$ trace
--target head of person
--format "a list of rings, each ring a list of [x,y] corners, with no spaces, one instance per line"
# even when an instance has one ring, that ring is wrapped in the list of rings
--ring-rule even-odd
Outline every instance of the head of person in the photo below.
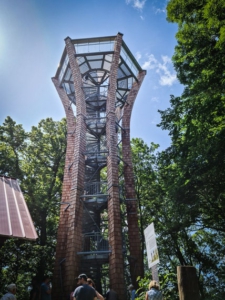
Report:
[[[95,288],[95,284],[93,280],[90,278],[88,278],[87,281],[88,285],[93,286],[91,287]]]
[[[87,275],[85,274],[80,274],[78,277],[78,283],[79,285],[83,284],[87,284]]]
[[[16,292],[16,285],[12,283],[13,284],[9,284],[7,287],[7,289],[10,293],[15,294]]]
[[[150,280],[149,286],[149,290],[152,288],[158,289],[159,291],[159,283],[158,285],[157,281],[153,280],[151,282]]]
[[[43,281],[44,283],[49,284],[51,280],[49,276],[47,274],[45,277],[44,275]]]
[[[79,278],[77,277],[76,276],[75,281],[76,286],[79,286]]]
[[[134,287],[131,283],[128,287],[128,290],[132,291],[134,288]]]

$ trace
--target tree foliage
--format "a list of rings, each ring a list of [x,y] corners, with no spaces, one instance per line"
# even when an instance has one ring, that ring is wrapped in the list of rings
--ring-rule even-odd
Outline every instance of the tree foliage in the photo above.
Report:
[[[18,125],[8,116],[0,129],[1,150],[0,165],[0,174],[18,178],[24,196],[29,208],[38,236],[37,242],[31,242],[13,239],[7,240],[0,251],[0,270],[1,274],[0,291],[4,293],[4,286],[10,282],[14,281],[18,286],[18,299],[24,299],[28,298],[28,289],[32,276],[36,275],[41,282],[43,275],[47,273],[51,276],[53,267],[56,238],[56,232],[57,228],[64,166],[66,145],[66,122],[64,118],[61,122],[55,122],[50,118],[40,121],[37,127],[33,126],[30,132],[25,132],[22,125]]]
[[[144,199],[139,198],[141,210],[145,216],[143,223],[146,226],[153,221],[156,229],[160,260],[159,268],[161,284],[167,299],[176,299],[177,295],[176,275],[176,265],[192,265],[197,269],[201,299],[224,299],[225,281],[224,254],[225,196],[225,146],[224,142],[225,124],[225,33],[225,2],[221,0],[204,0],[200,1],[188,0],[170,0],[167,6],[167,15],[168,21],[178,23],[177,41],[173,61],[179,81],[184,85],[184,91],[180,97],[171,96],[170,107],[164,111],[160,111],[161,119],[159,126],[163,129],[168,130],[171,137],[171,146],[156,155],[153,164],[153,170],[154,176],[144,176],[140,175],[141,185],[145,185],[144,180],[150,188],[146,192]],[[147,165],[141,172],[149,174]],[[147,144],[141,150],[144,154]]]
[[[184,85],[184,91],[180,97],[171,96],[171,107],[161,112],[161,122],[159,126],[163,129],[168,130],[172,141],[171,146],[157,155],[156,174],[158,189],[155,203],[160,204],[155,212],[155,224],[160,252],[160,270],[162,283],[165,282],[166,274],[176,274],[176,265],[191,265],[196,267],[198,276],[201,299],[222,299],[224,295],[224,252],[225,188],[224,173],[225,167],[224,120],[225,112],[224,99],[225,91],[224,33],[225,25],[225,6],[224,1],[218,1],[170,0],[167,7],[167,19],[178,24],[177,41],[173,60],[179,81]],[[168,298],[169,287],[167,283],[164,287]],[[150,211],[146,201],[145,214]],[[175,296],[176,292],[175,284],[172,288]],[[153,203],[149,197],[149,206]],[[155,181],[152,187],[155,188]]]

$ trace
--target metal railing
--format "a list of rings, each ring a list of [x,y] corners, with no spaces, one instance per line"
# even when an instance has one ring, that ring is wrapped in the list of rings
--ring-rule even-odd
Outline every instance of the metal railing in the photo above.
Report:
[[[94,254],[98,254],[107,253],[111,252],[111,249],[110,249],[108,240],[107,240],[105,236],[104,238],[100,232],[96,232],[92,233],[87,233],[83,235],[83,244],[82,251],[77,253],[80,254],[90,254],[88,253]]]
[[[84,188],[84,195],[90,195],[103,194],[107,194],[107,181],[100,181],[102,182],[97,182],[85,183]]]

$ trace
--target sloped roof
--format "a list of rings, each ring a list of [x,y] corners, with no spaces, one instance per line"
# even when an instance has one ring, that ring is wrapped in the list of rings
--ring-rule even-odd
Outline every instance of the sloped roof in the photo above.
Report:
[[[26,203],[17,180],[16,179],[3,176],[0,176],[0,238],[4,239],[7,238],[19,238],[33,240],[37,240],[37,234],[35,229]]]

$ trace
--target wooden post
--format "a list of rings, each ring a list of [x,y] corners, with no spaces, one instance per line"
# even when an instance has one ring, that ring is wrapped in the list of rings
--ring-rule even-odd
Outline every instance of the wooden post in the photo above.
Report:
[[[158,282],[159,285],[158,269],[157,266],[157,264],[151,267],[152,275],[152,280],[154,280]]]
[[[196,269],[192,266],[178,266],[177,269],[178,288],[179,292],[179,299],[182,300],[199,300],[200,298],[199,292],[198,281],[196,273]]]

